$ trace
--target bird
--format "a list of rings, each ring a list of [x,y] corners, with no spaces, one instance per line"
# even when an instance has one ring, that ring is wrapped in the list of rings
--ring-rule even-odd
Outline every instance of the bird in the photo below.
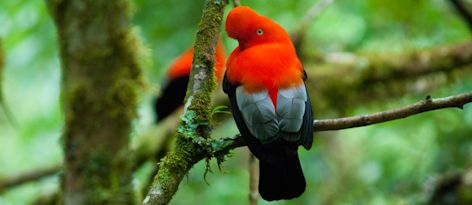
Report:
[[[166,73],[166,79],[160,96],[154,99],[155,123],[157,124],[171,114],[177,109],[182,106],[185,97],[190,74],[192,66],[193,54],[193,47],[188,49],[175,59],[171,64]],[[217,81],[221,83],[225,68],[226,51],[221,39],[219,39],[216,46],[216,50],[215,73]]]
[[[312,147],[314,130],[313,125],[313,115],[310,98],[305,85],[306,74],[287,31],[277,23],[246,6],[239,6],[232,9],[227,16],[225,26],[226,32],[229,37],[238,41],[238,46],[231,53],[226,62],[226,70],[223,81],[223,90],[229,97],[231,111],[242,138],[252,153],[259,159],[259,192],[262,198],[268,201],[293,199],[302,195],[306,187],[306,183],[297,152],[300,145],[308,150]]]

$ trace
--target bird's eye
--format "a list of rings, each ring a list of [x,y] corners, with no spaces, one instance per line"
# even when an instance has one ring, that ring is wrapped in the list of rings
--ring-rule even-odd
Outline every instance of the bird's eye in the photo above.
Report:
[[[263,36],[263,32],[264,33],[262,29],[258,29],[257,31],[257,35],[261,36],[262,34]]]

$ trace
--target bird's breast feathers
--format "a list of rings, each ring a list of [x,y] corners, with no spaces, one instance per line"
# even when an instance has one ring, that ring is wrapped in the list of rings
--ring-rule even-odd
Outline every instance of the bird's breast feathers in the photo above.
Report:
[[[234,50],[228,60],[227,69],[227,75],[230,82],[241,84],[248,92],[258,92],[265,89],[278,88],[287,88],[300,85],[302,82],[303,69],[301,64],[292,45],[281,44],[273,43],[254,46],[242,50],[238,48]]]

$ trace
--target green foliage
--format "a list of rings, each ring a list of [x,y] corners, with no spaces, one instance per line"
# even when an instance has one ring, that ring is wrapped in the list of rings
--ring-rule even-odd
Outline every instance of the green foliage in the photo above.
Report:
[[[212,110],[211,114],[212,116],[216,114],[231,114],[231,112],[230,112],[228,107],[223,105],[221,106],[215,106]]]

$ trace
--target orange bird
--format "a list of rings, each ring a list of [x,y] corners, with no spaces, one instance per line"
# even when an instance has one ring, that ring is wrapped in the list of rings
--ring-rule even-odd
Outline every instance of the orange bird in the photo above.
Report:
[[[165,118],[172,113],[183,104],[183,101],[185,97],[187,86],[192,65],[193,55],[193,48],[190,48],[174,60],[166,74],[167,81],[164,86],[162,93],[155,101],[156,122],[158,122]],[[225,49],[221,40],[219,40],[216,49],[216,53],[215,74],[217,78],[218,82],[221,82],[223,76],[225,65]]]
[[[299,196],[304,192],[306,184],[297,153],[298,146],[302,144],[307,150],[311,148],[313,140],[313,119],[310,100],[304,82],[306,75],[297,55],[288,33],[279,25],[270,19],[260,15],[248,7],[240,6],[231,10],[227,17],[226,24],[226,31],[228,36],[238,41],[239,45],[230,55],[227,62],[227,69],[223,83],[224,92],[228,94],[234,119],[242,136],[252,153],[259,159],[260,167],[259,190],[262,197],[267,201],[294,198]]]

